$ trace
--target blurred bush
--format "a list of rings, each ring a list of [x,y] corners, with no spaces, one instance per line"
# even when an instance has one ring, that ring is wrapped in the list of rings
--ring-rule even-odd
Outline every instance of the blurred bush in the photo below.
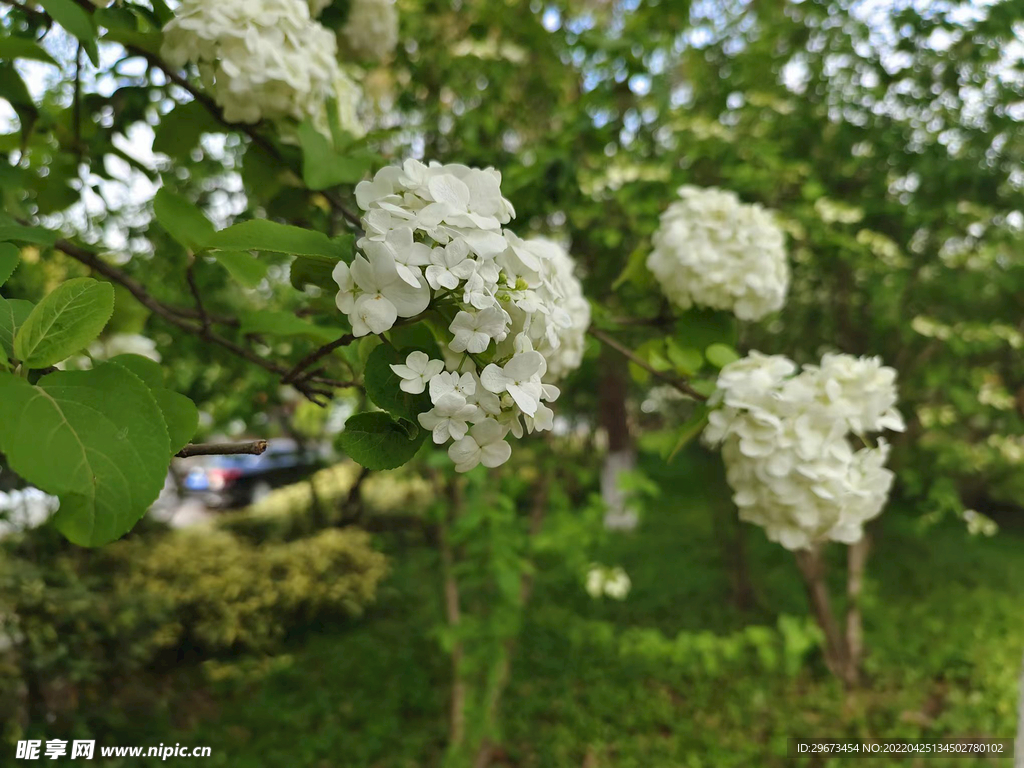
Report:
[[[259,502],[243,510],[217,517],[217,527],[254,542],[293,540],[325,526],[357,521],[362,517],[384,518],[390,515],[418,515],[424,512],[431,497],[432,490],[427,480],[410,470],[402,470],[364,474],[359,466],[349,461],[320,470],[309,477],[307,481],[276,489]],[[350,498],[357,483],[359,498]]]
[[[186,656],[212,656],[229,652],[270,650],[291,628],[329,617],[358,616],[374,601],[378,585],[387,571],[385,557],[371,547],[369,534],[356,529],[326,530],[306,539],[256,546],[223,530],[199,528],[129,539],[99,551],[67,550],[37,560],[37,552],[9,545],[0,560],[0,722],[40,724],[91,701],[102,701],[140,670],[159,671],[161,658],[173,661]]]

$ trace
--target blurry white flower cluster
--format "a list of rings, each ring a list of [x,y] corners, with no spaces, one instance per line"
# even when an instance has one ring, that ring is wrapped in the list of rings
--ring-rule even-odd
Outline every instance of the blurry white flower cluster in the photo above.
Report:
[[[622,567],[607,568],[593,563],[589,568],[585,582],[585,589],[590,596],[595,599],[605,596],[621,601],[627,597],[631,588],[631,580]]]
[[[352,52],[360,58],[378,61],[385,59],[397,46],[399,27],[398,16],[394,0],[352,0],[347,20],[341,33]],[[310,0],[312,4],[323,0]]]
[[[300,121],[308,117],[325,127],[328,100],[337,96],[341,126],[358,133],[352,95],[358,88],[340,69],[337,60],[337,42],[333,33],[312,19],[306,0],[182,0],[173,19],[164,28],[163,58],[175,66],[196,62],[205,86],[222,109],[226,121],[247,123],[290,117]]]
[[[673,202],[662,215],[660,227],[653,239],[654,248],[646,263],[658,281],[664,294],[679,308],[687,309],[694,305],[730,311],[743,320],[757,320],[782,307],[788,287],[789,275],[783,233],[768,211],[755,204],[743,204],[734,193],[717,189],[684,186],[679,189],[680,200]]]
[[[849,439],[888,429],[903,431],[903,420],[896,408],[896,372],[875,358],[858,358],[843,354],[826,354],[819,366],[805,366],[801,372],[789,358],[753,353],[722,368],[711,404],[723,406],[711,412],[703,437],[710,445],[721,445],[729,482],[742,519],[764,527],[769,538],[791,550],[804,549],[826,539],[850,544],[862,538],[862,524],[880,514],[893,480],[893,473],[883,467],[889,451],[886,441],[879,437],[877,446],[855,450]]]
[[[448,451],[458,471],[467,471],[480,463],[493,468],[508,460],[511,450],[504,437],[552,429],[553,412],[545,403],[555,400],[560,391],[549,382],[579,366],[589,314],[579,281],[572,275],[572,260],[560,246],[543,239],[523,240],[502,228],[515,215],[512,206],[501,194],[499,172],[456,165],[424,164],[411,159],[401,167],[387,167],[355,188],[365,234],[357,244],[360,251],[351,265],[339,263],[333,273],[338,286],[337,307],[348,316],[355,336],[384,333],[400,318],[412,318],[431,306],[443,317],[452,336],[445,350],[445,360],[430,360],[424,352],[412,352],[404,364],[392,366],[408,393],[428,391],[434,408],[418,416],[422,426],[432,432],[435,444],[452,443]]]

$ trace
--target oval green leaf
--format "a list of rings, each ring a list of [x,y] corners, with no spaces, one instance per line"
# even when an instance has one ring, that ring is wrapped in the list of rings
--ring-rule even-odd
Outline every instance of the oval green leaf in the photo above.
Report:
[[[34,309],[17,331],[14,343],[14,356],[29,368],[43,368],[61,361],[82,349],[98,336],[112,315],[114,303],[114,291],[112,285],[87,278],[77,278],[65,282],[43,299]]]

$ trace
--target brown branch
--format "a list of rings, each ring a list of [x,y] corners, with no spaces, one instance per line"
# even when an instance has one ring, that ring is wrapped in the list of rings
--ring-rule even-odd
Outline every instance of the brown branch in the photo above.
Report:
[[[194,456],[227,455],[261,455],[266,451],[268,444],[266,439],[240,443],[225,443],[189,444],[175,455],[179,458],[186,458]]]
[[[188,318],[185,310],[165,304],[151,295],[143,285],[115,267],[105,262],[96,254],[65,239],[58,239],[55,243],[56,248],[112,281],[122,285],[144,306],[173,326],[223,348],[244,359],[283,379],[291,372],[291,368],[265,359],[252,350],[218,334],[209,326]],[[357,386],[356,382],[317,377],[315,381],[292,381],[293,386],[309,400],[320,405],[326,405],[326,399],[333,394],[331,389]],[[224,324],[238,325],[238,320],[233,320]]]
[[[686,381],[670,374],[658,370],[631,350],[606,333],[592,326],[588,330],[589,334],[654,376],[672,386],[682,393],[694,399],[703,402],[709,398],[698,392]]]
[[[198,311],[188,308],[182,308],[167,304],[150,295],[143,285],[116,267],[104,261],[95,253],[65,239],[58,239],[55,243],[56,248],[101,275],[125,288],[141,303],[153,312],[173,323],[170,317],[193,319],[199,319]],[[239,326],[238,319],[221,316],[209,315],[210,320],[220,325]]]
[[[329,343],[318,348],[299,361],[286,375],[283,380],[286,383],[291,383],[299,379],[304,371],[321,359],[325,357],[338,348],[349,345],[357,338],[351,334],[346,334]],[[307,378],[316,378],[314,377],[304,377]]]

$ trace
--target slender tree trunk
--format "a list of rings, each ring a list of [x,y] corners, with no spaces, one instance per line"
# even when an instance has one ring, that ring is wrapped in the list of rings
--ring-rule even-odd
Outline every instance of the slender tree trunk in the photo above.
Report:
[[[816,619],[825,636],[825,660],[830,671],[842,680],[846,680],[847,661],[848,657],[845,640],[831,606],[825,575],[825,568],[820,549],[816,547],[810,550],[798,551],[794,553],[799,569],[803,578],[809,601]]]
[[[866,532],[861,539],[848,548],[847,557],[847,595],[848,599],[846,625],[847,666],[845,678],[847,683],[853,687],[860,683],[860,674],[863,651],[863,635],[861,611],[861,599],[864,572],[870,548],[870,541]]]
[[[627,407],[628,388],[627,367],[622,359],[606,346],[602,346],[600,362],[601,371],[598,388],[601,423],[608,437],[608,452],[601,472],[601,492],[606,505],[605,526],[611,529],[633,530],[638,522],[636,512],[627,507],[625,495],[619,487],[620,475],[635,468],[635,455],[629,423]]]
[[[444,596],[446,619],[450,629],[457,633],[461,623],[461,611],[458,585],[454,572],[454,556],[449,533],[449,521],[456,518],[461,508],[461,492],[456,478],[448,481],[448,494],[450,507],[447,517],[443,517],[439,529],[439,538],[444,584]],[[453,752],[461,749],[465,736],[466,685],[463,676],[463,662],[464,652],[462,640],[457,637],[452,644],[451,655],[452,688],[450,706],[450,724],[449,749]]]
[[[1022,662],[1022,669],[1020,677],[1019,686],[1018,728],[1015,747],[1014,768],[1024,768],[1024,662]]]

